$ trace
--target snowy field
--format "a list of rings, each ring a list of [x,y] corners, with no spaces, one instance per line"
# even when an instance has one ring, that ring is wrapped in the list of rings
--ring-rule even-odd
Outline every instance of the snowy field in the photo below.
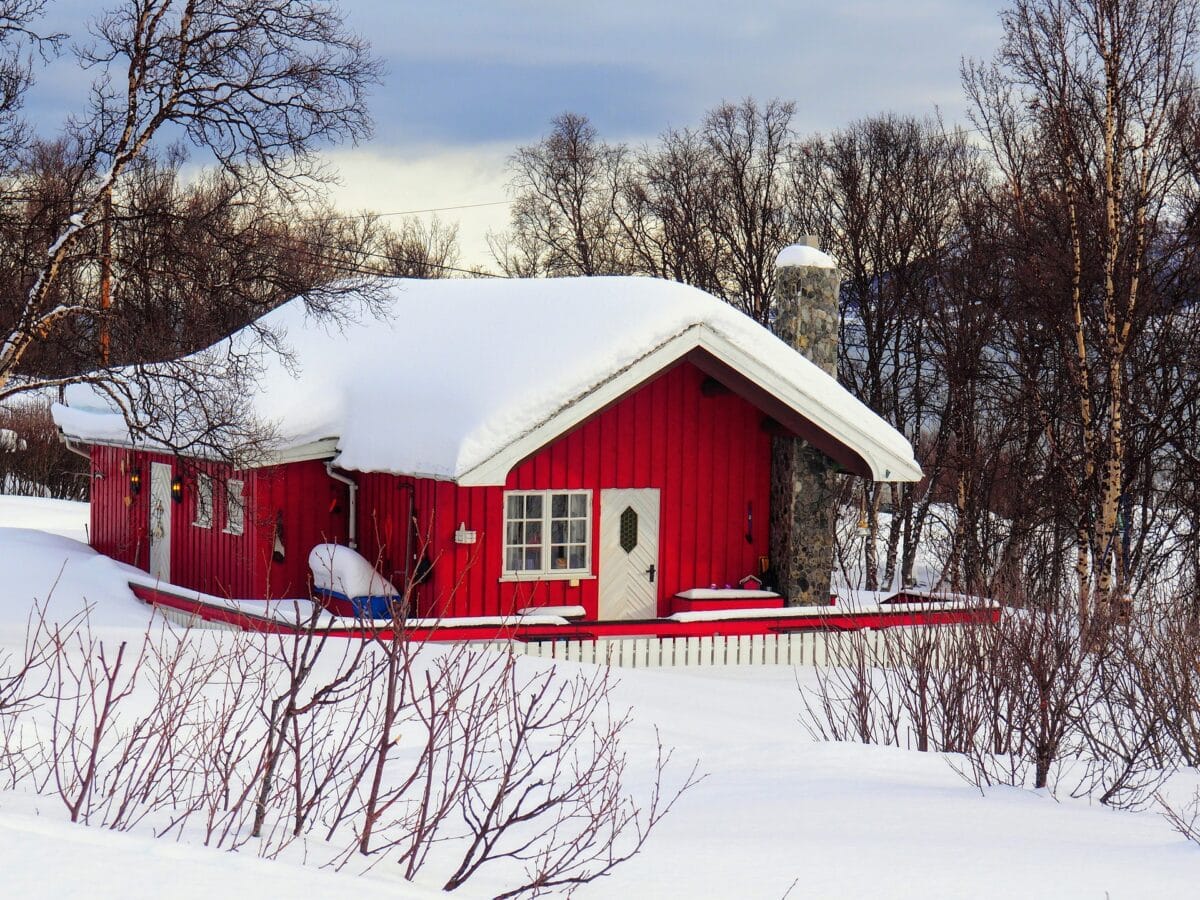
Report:
[[[981,791],[968,785],[940,755],[860,745],[814,743],[800,724],[798,687],[811,673],[768,667],[685,670],[621,670],[614,694],[617,704],[632,707],[636,721],[628,742],[632,789],[644,788],[652,772],[653,725],[684,770],[694,760],[708,777],[682,798],[639,855],[608,878],[579,890],[580,897],[781,898],[813,897],[928,898],[932,897],[1183,898],[1200,896],[1200,848],[1181,839],[1156,812],[1118,812],[1083,801],[1010,788]],[[359,877],[198,846],[69,824],[62,802],[52,796],[9,792],[0,794],[0,895],[18,897],[426,897],[437,894],[435,881],[413,886],[382,865]],[[87,600],[96,633],[121,638],[146,626],[148,612],[124,589],[122,568],[70,539],[83,537],[86,506],[0,497],[0,553],[9,580],[0,607],[0,651],[19,647],[33,598],[51,600],[53,616],[67,616]],[[504,885],[487,881],[460,889],[458,896],[492,896]],[[1190,784],[1174,784],[1171,790],[1190,794]],[[540,660],[522,660],[519,665],[545,666]]]

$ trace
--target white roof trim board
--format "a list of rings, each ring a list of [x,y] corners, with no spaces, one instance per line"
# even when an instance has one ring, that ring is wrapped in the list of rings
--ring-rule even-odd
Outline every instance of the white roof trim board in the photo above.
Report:
[[[282,333],[293,352],[294,368],[269,360],[253,401],[256,412],[281,436],[273,462],[303,458],[336,445],[335,464],[349,470],[389,472],[455,481],[464,485],[502,485],[515,465],[689,354],[706,354],[859,456],[877,481],[916,481],[923,476],[907,440],[820,369],[734,308],[697,289],[668,281],[636,277],[552,279],[392,280],[390,314],[383,320],[368,316],[338,330],[307,317],[295,300],[264,316],[264,323]],[[66,437],[85,442],[129,444],[122,421],[103,397],[85,386],[73,386],[52,412]]]

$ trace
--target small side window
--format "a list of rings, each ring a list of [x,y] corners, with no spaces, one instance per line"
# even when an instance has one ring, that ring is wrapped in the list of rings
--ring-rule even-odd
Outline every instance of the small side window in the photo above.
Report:
[[[236,535],[242,535],[244,528],[244,512],[243,481],[230,479],[226,483],[225,533]]]
[[[206,529],[212,527],[212,480],[210,475],[198,473],[196,481],[196,500],[193,523],[194,526]]]

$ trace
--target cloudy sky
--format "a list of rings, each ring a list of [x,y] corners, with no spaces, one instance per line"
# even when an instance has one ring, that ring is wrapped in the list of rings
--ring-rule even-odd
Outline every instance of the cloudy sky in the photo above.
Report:
[[[473,209],[442,211],[442,218],[461,221],[464,262],[486,262],[485,232],[505,225],[505,159],[515,146],[538,139],[552,116],[567,110],[588,114],[605,138],[636,143],[653,139],[664,127],[694,125],[714,104],[747,96],[795,100],[800,132],[827,130],[879,111],[925,114],[939,107],[950,122],[963,118],[958,73],[961,58],[989,56],[998,41],[1000,0],[617,0],[600,3],[565,0],[341,0],[352,27],[367,36],[388,67],[384,83],[371,98],[377,133],[369,144],[331,153],[344,178],[336,198],[342,206],[387,212],[473,205]],[[27,111],[45,133],[78,103],[86,84],[66,59],[42,76]],[[56,0],[51,25],[74,35],[103,4],[102,0]]]

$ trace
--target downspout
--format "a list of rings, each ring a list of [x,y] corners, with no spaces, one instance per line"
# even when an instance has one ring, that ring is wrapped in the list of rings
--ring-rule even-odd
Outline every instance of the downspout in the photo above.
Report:
[[[332,479],[348,486],[349,490],[348,529],[348,545],[350,549],[357,550],[357,496],[358,486],[352,478],[334,471],[333,462],[325,462],[326,473]]]
[[[69,437],[64,433],[60,431],[60,437],[64,446],[68,451],[89,461],[89,469],[91,462],[91,456],[90,452],[84,450],[74,445]]]
[[[404,587],[406,595],[411,587],[413,570],[412,549],[412,539],[415,526],[414,520],[415,512],[415,485],[410,482],[400,482],[398,487],[408,493],[408,513],[405,525]]]

